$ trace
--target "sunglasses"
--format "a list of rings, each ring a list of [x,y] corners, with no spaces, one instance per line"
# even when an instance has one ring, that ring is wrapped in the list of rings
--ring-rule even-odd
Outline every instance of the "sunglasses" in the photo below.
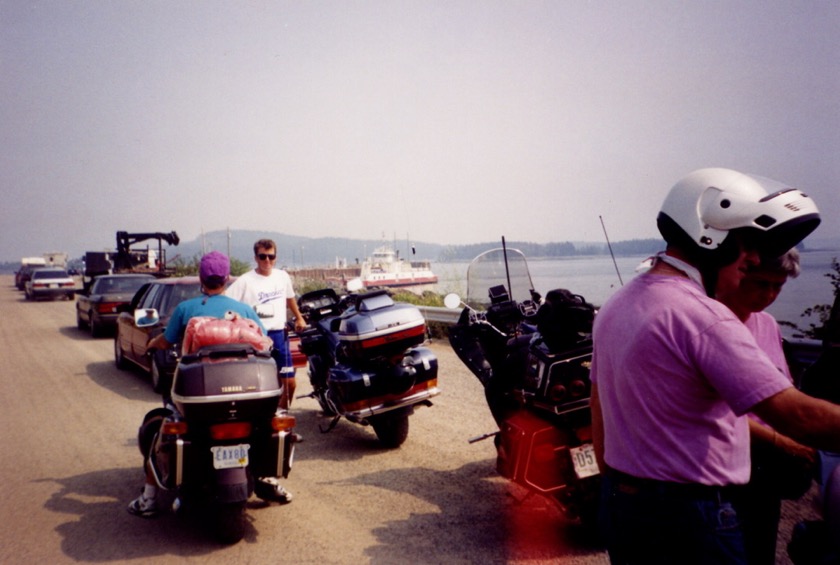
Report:
[[[257,256],[259,260],[267,260],[265,259],[271,260],[275,260],[277,255],[273,254],[259,253]]]

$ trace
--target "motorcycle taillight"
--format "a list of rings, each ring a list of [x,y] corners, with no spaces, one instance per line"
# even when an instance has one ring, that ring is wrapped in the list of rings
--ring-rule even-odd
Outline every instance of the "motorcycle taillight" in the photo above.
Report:
[[[227,423],[217,424],[210,426],[210,435],[212,439],[217,440],[237,439],[246,437],[251,434],[251,424],[248,422],[229,422]]]

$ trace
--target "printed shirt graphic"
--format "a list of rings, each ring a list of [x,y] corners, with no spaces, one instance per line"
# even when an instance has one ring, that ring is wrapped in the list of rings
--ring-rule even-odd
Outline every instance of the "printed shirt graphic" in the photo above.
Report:
[[[258,316],[268,331],[285,329],[286,319],[286,307],[287,299],[295,296],[290,276],[284,270],[274,269],[269,276],[263,276],[252,270],[236,279],[225,292],[226,295],[253,307]]]

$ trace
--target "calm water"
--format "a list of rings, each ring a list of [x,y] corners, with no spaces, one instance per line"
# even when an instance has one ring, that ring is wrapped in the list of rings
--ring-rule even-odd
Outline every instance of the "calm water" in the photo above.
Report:
[[[529,268],[536,290],[543,294],[554,288],[566,288],[577,294],[582,295],[590,302],[599,306],[621,286],[615,265],[609,256],[592,256],[545,260],[529,260]],[[840,256],[840,251],[815,251],[801,253],[802,274],[798,278],[789,280],[776,302],[767,310],[779,320],[790,321],[806,327],[811,320],[802,318],[801,313],[808,307],[833,301],[832,287],[829,278],[824,275],[831,271],[832,258]],[[466,274],[469,262],[453,262],[449,263],[436,263],[431,266],[440,279],[436,290],[441,293],[456,292],[462,296],[466,295]],[[635,269],[647,256],[615,258],[622,281],[626,283],[636,275]],[[788,336],[792,335],[792,330],[782,327],[783,333]]]

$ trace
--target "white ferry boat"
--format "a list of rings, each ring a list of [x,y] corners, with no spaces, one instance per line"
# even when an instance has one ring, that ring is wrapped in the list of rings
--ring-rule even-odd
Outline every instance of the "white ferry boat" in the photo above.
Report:
[[[360,277],[365,287],[408,287],[420,285],[432,285],[438,283],[438,277],[432,272],[430,261],[408,261],[399,257],[399,253],[389,246],[383,246],[378,248],[362,263]]]

